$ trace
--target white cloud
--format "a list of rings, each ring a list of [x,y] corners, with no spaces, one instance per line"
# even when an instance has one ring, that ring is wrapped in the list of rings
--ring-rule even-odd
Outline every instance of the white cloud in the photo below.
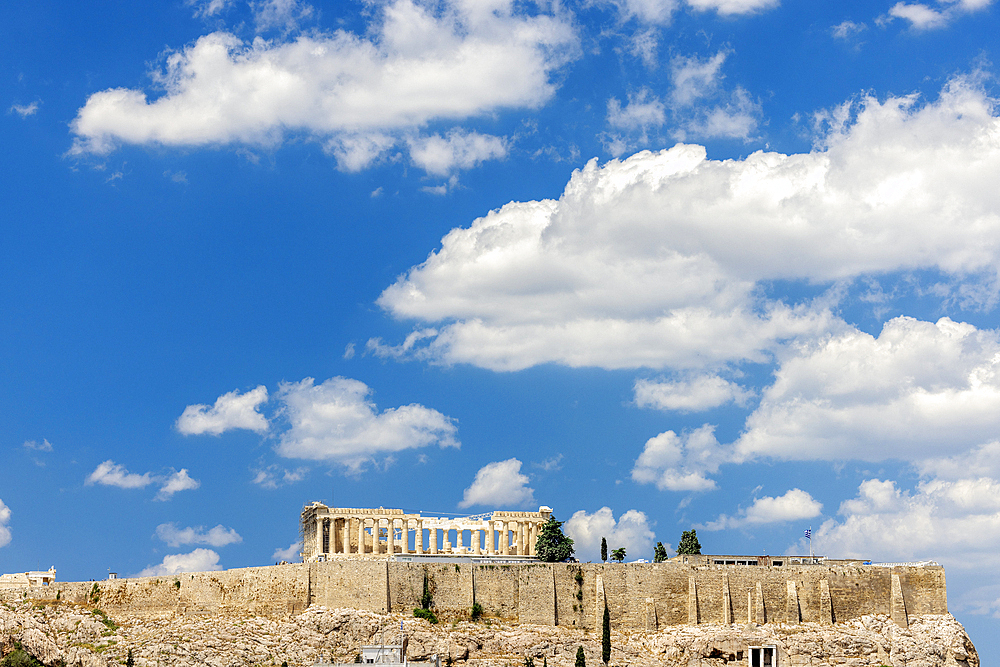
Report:
[[[234,0],[185,0],[185,6],[194,7],[194,16],[198,18],[207,18],[219,15],[226,9],[234,4]]]
[[[500,137],[457,129],[453,129],[443,137],[437,134],[427,137],[412,138],[408,141],[410,154],[413,163],[430,174],[447,175],[456,169],[469,169],[486,160],[501,159],[507,155],[506,141]]]
[[[667,431],[649,439],[634,465],[631,476],[634,481],[641,484],[654,483],[660,490],[681,491],[707,491],[716,488],[715,482],[705,475],[717,471],[720,464],[732,459],[731,453],[719,444],[714,434],[714,426],[706,424],[701,427],[678,436],[673,430]]]
[[[219,435],[227,430],[238,429],[245,429],[261,433],[267,431],[269,427],[267,420],[257,409],[269,399],[267,389],[262,385],[242,394],[236,390],[224,394],[218,398],[213,406],[200,404],[187,406],[176,422],[176,427],[183,435],[193,435],[204,434]]]
[[[168,476],[164,477],[147,472],[141,475],[134,473],[129,473],[123,465],[117,464],[112,460],[107,460],[98,465],[96,469],[86,478],[85,485],[97,484],[125,489],[145,488],[151,484],[157,483],[161,485],[155,500],[167,501],[171,499],[174,493],[185,490],[195,489],[200,486],[200,482],[191,478],[188,474],[187,469],[183,469]]]
[[[822,503],[818,502],[809,493],[794,487],[781,496],[756,498],[749,508],[740,511],[737,516],[720,515],[716,521],[708,523],[704,528],[708,530],[720,530],[728,528],[737,528],[750,525],[759,525],[808,519],[820,516],[822,509]]]
[[[520,472],[522,462],[515,458],[487,464],[478,471],[473,482],[464,492],[463,500],[459,503],[459,507],[464,508],[476,505],[500,507],[524,507],[535,503],[532,489],[528,486],[529,478]]]
[[[199,548],[189,553],[165,556],[160,564],[152,565],[144,569],[135,576],[140,577],[167,576],[187,572],[217,571],[223,569],[219,562],[219,554],[209,549]]]
[[[993,102],[973,79],[952,80],[935,101],[920,105],[915,97],[866,98],[833,114],[816,150],[803,154],[755,153],[741,160],[709,161],[702,146],[682,145],[655,153],[643,151],[623,161],[591,162],[573,174],[560,199],[511,203],[445,235],[440,248],[383,292],[377,303],[394,316],[436,325],[418,329],[401,355],[443,363],[468,363],[497,370],[514,370],[548,362],[610,368],[713,368],[737,360],[764,361],[780,342],[848,329],[822,302],[791,305],[767,299],[758,287],[771,280],[796,280],[825,284],[893,271],[930,270],[944,274],[954,295],[982,302],[995,297],[1000,253],[1000,192],[991,179],[1000,169],[1000,125]]]
[[[276,561],[286,560],[287,561],[294,562],[300,559],[300,553],[302,549],[302,546],[300,542],[296,541],[289,545],[289,547],[284,549],[277,548],[272,555],[272,559]]]
[[[249,45],[228,32],[216,32],[199,38],[194,44],[166,55],[165,69],[152,72],[153,80],[166,92],[153,100],[139,89],[115,88],[92,94],[71,125],[75,138],[71,154],[106,154],[121,144],[177,146],[279,145],[287,135],[300,134],[322,142],[344,170],[360,170],[415,130],[432,121],[457,121],[508,108],[536,108],[549,100],[555,91],[551,73],[578,54],[578,40],[568,16],[545,14],[523,15],[512,0],[487,3],[453,2],[440,5],[413,0],[396,0],[372,5],[373,22],[363,37],[343,30],[300,34],[293,39],[264,40],[258,37]],[[255,7],[300,8],[300,3],[273,0]]]
[[[909,21],[911,28],[917,31],[930,30],[946,27],[956,19],[962,15],[985,9],[992,4],[994,0],[938,0],[935,7],[924,3],[914,3],[898,2],[891,7],[887,15],[876,19],[877,23],[884,25],[897,18]]]
[[[615,521],[612,510],[608,507],[604,507],[592,514],[582,510],[575,512],[564,526],[565,533],[573,539],[577,557],[582,561],[596,561],[600,559],[600,546],[602,537],[607,539],[609,554],[611,550],[625,546],[628,559],[645,558],[652,561],[652,552],[655,536],[649,525],[649,521],[645,513],[634,509],[628,510]]]
[[[994,569],[1000,565],[1000,484],[993,478],[971,476],[964,479],[950,481],[935,479],[920,482],[912,492],[900,489],[893,480],[870,479],[861,483],[856,497],[842,503],[838,513],[841,518],[827,520],[813,534],[813,543],[821,552],[893,562],[934,559],[952,568],[971,569]]]
[[[375,404],[367,398],[372,389],[360,381],[336,376],[317,386],[311,377],[296,383],[281,383],[277,395],[283,406],[282,411],[290,427],[280,435],[276,451],[284,457],[338,462],[353,470],[358,470],[375,456],[436,444],[442,447],[459,447],[455,436],[457,428],[453,420],[437,411],[418,404],[411,404],[378,412]]]
[[[850,20],[845,20],[831,28],[831,33],[835,38],[842,39],[848,39],[859,34],[867,29],[867,25],[863,23],[857,23]]]
[[[610,126],[619,129],[630,131],[641,131],[662,126],[666,121],[664,103],[653,95],[649,89],[643,88],[637,93],[629,93],[627,104],[623,107],[618,99],[613,97],[609,99],[607,119]]]
[[[233,528],[226,528],[220,524],[206,531],[204,526],[179,528],[175,523],[171,522],[158,525],[154,534],[169,546],[174,547],[196,544],[201,544],[215,547],[219,547],[242,542],[242,538]]]
[[[267,489],[275,489],[283,485],[295,483],[304,479],[308,472],[308,468],[303,467],[299,467],[293,470],[285,468],[276,464],[272,464],[268,466],[257,470],[253,482]]]
[[[187,469],[183,469],[170,475],[163,483],[155,499],[163,501],[170,500],[174,494],[180,491],[196,489],[200,487],[200,482],[191,478],[188,473]]]
[[[802,345],[782,361],[775,373],[775,383],[764,391],[759,408],[747,419],[745,431],[735,445],[742,458],[763,455],[782,459],[861,460],[875,461],[895,458],[910,461],[958,454],[995,439],[1000,429],[1000,333],[942,318],[933,324],[901,316],[887,322],[878,338],[854,329],[810,345]]]
[[[715,11],[724,16],[751,14],[779,6],[779,0],[686,0],[691,7],[700,11]]]
[[[51,444],[46,438],[40,443],[33,440],[28,440],[23,443],[23,448],[44,452],[52,452],[53,448]]]
[[[9,525],[11,514],[10,508],[0,499],[0,547],[3,547],[10,543],[12,539],[12,534]]]
[[[670,97],[675,119],[679,126],[674,133],[681,141],[691,135],[707,138],[723,137],[748,139],[757,126],[761,108],[741,86],[730,92],[723,90],[721,69],[729,54],[724,50],[709,58],[676,56],[671,62],[673,88]]]
[[[314,8],[310,5],[299,0],[250,0],[250,5],[258,33],[274,30],[285,32],[297,29],[300,21],[304,21],[314,15]]]
[[[88,476],[85,483],[89,485],[98,484],[126,489],[143,488],[155,481],[150,473],[139,474],[129,473],[125,467],[119,464],[115,464],[112,460],[107,460],[98,465],[96,469]]]
[[[745,406],[754,394],[737,384],[716,375],[697,375],[676,382],[636,379],[634,386],[634,401],[640,407],[687,412],[701,411],[730,403]]]
[[[14,104],[9,108],[8,113],[17,113],[22,118],[26,118],[29,116],[36,114],[40,106],[40,102],[35,101],[25,105]]]
[[[609,4],[615,5],[621,20],[635,19],[643,23],[659,25],[666,25],[670,23],[674,12],[679,9],[680,0],[610,0]],[[713,11],[723,16],[743,15],[755,13],[775,7],[779,4],[779,0],[685,0],[686,4],[693,10],[702,12]]]

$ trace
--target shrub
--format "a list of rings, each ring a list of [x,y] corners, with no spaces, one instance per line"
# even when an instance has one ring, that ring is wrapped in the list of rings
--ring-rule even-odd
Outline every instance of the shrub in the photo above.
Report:
[[[470,616],[472,621],[476,621],[480,620],[483,614],[483,608],[478,602],[474,602],[471,608]]]
[[[414,617],[421,618],[426,620],[432,624],[437,624],[438,620],[435,614],[429,609],[415,608],[413,612]]]
[[[578,646],[578,650],[576,654],[575,667],[586,667],[585,657],[584,650],[582,646]]]

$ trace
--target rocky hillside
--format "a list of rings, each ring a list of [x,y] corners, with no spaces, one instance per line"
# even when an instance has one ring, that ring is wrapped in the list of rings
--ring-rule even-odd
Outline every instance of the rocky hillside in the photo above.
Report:
[[[0,648],[5,655],[19,646],[48,666],[105,667],[124,663],[130,649],[138,667],[237,666],[272,665],[309,666],[317,661],[352,662],[362,644],[397,641],[401,621],[409,639],[409,659],[421,661],[440,653],[444,665],[447,655],[464,667],[521,667],[528,655],[541,667],[544,656],[551,667],[573,667],[578,645],[584,646],[588,665],[600,665],[600,634],[562,627],[513,625],[492,618],[475,623],[464,621],[432,625],[423,620],[345,609],[312,608],[289,619],[214,617],[174,617],[151,620],[106,617],[100,610],[66,603],[41,604],[26,602],[0,605]],[[951,615],[913,616],[909,629],[900,629],[885,616],[873,615],[835,626],[770,624],[678,626],[655,633],[613,632],[611,665],[634,667],[745,665],[747,645],[777,645],[780,667],[795,665],[899,666],[914,667],[979,667],[979,658],[963,628]]]

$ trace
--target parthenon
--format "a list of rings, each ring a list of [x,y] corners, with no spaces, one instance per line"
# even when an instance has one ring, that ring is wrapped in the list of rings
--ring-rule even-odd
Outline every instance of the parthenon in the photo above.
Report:
[[[535,543],[542,525],[551,518],[552,509],[542,505],[537,512],[521,511],[497,511],[471,516],[452,518],[423,516],[418,513],[406,513],[403,509],[329,507],[319,502],[312,502],[303,509],[301,516],[304,561],[313,562],[342,557],[393,558],[397,555],[409,555],[503,557],[527,559],[535,558]]]

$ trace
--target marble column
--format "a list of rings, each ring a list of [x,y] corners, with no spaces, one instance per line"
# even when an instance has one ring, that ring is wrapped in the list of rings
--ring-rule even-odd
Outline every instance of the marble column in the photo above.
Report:
[[[510,537],[509,532],[510,526],[508,521],[501,521],[501,555],[509,555],[509,543]]]
[[[493,519],[486,522],[486,553],[493,556],[496,552],[495,547],[495,528]]]
[[[456,547],[455,552],[461,552],[463,545],[463,530],[460,526],[456,526]]]
[[[343,519],[342,534],[342,554],[350,554],[350,517],[346,517]]]
[[[437,527],[435,526],[429,529],[430,545],[431,550],[431,554],[438,554],[438,540]]]
[[[358,522],[357,543],[357,552],[360,556],[365,554],[365,524],[366,520],[362,517],[358,517],[357,522]]]
[[[481,555],[481,530],[474,530],[470,533],[472,541],[472,555]]]
[[[395,519],[390,516],[387,520],[388,525],[387,536],[387,554],[391,555],[395,555]]]
[[[423,554],[423,527],[422,520],[418,519],[416,522],[415,549],[417,554]]]
[[[316,533],[317,537],[316,546],[316,554],[324,553],[323,550],[323,521],[322,517],[317,516]]]

